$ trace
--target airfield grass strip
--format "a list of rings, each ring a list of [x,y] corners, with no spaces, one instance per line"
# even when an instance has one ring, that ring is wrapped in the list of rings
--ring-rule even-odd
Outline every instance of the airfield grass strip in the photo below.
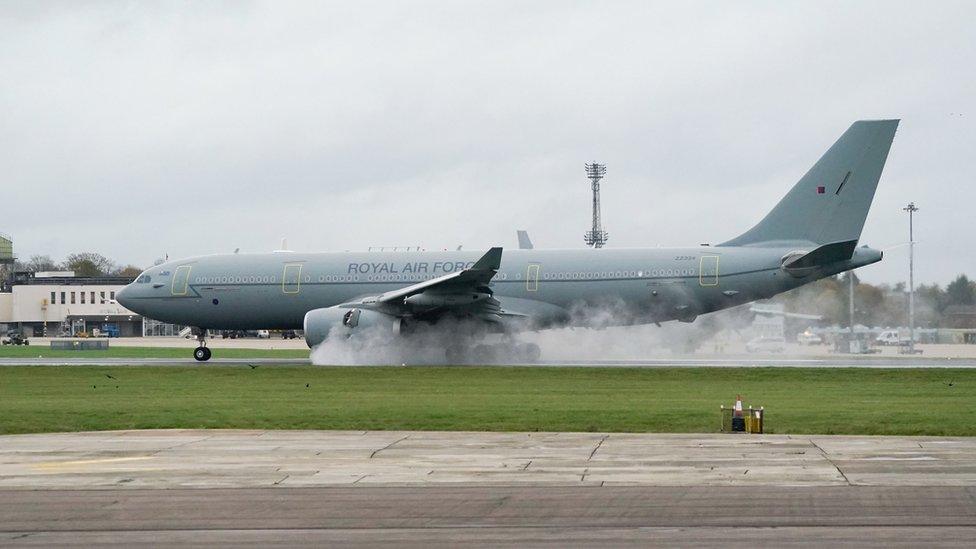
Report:
[[[739,392],[748,404],[767,407],[767,433],[798,433],[892,435],[976,435],[976,369],[691,368],[372,367],[346,368],[305,366],[177,367],[134,366],[84,367],[0,366],[0,434],[125,429],[179,428],[525,431],[718,432],[720,403],[729,405]]]

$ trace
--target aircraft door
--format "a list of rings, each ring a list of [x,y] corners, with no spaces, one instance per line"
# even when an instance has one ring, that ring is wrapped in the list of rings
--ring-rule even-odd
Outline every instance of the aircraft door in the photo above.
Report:
[[[534,292],[538,290],[539,273],[541,268],[540,264],[529,264],[527,268],[526,279],[526,291],[530,292]]]
[[[171,287],[171,294],[175,296],[178,295],[187,295],[189,277],[192,266],[187,265],[177,267],[177,268],[173,276]]]
[[[699,281],[701,286],[705,287],[710,286],[717,286],[719,283],[718,279],[719,275],[719,256],[702,256],[700,260]]]
[[[286,264],[284,267],[282,279],[282,292],[286,294],[298,294],[300,290],[302,264]]]

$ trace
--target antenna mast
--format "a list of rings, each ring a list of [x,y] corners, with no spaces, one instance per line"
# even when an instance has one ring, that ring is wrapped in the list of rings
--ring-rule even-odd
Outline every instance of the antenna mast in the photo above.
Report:
[[[602,248],[608,240],[608,233],[602,230],[600,206],[600,182],[606,172],[606,165],[595,163],[585,164],[585,169],[587,176],[591,181],[593,196],[592,225],[592,229],[588,232],[584,233],[584,242],[589,246],[596,248]]]

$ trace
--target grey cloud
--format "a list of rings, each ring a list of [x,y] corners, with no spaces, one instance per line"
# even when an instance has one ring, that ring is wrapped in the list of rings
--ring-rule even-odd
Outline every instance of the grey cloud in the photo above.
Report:
[[[155,257],[276,248],[283,235],[296,250],[343,250],[382,244],[421,244],[431,248],[512,244],[515,228],[528,228],[539,247],[579,247],[588,222],[588,187],[581,164],[595,160],[609,164],[603,200],[612,246],[682,245],[722,241],[746,229],[763,215],[855,118],[903,118],[862,242],[879,247],[898,245],[908,237],[903,204],[918,202],[919,280],[943,282],[976,266],[973,254],[957,244],[972,229],[974,106],[976,52],[970,27],[976,8],[965,2],[654,3],[544,2],[401,3],[397,2],[23,3],[0,3],[0,171],[4,181],[2,231],[12,234],[20,255],[97,249],[119,261],[149,264]],[[892,248],[883,263],[863,269],[866,280],[892,282],[906,278],[905,248]]]

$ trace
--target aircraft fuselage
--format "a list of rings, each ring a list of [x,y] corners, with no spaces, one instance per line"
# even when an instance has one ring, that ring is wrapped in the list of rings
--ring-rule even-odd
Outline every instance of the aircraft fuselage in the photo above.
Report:
[[[633,324],[693,319],[698,315],[772,296],[820,278],[878,261],[882,254],[868,248],[857,248],[853,258],[795,277],[782,268],[783,257],[797,249],[788,247],[703,247],[689,248],[546,250],[505,250],[498,272],[489,286],[504,310],[529,317],[533,326],[584,324],[591,320],[577,313],[581,307],[603,308],[611,315],[603,324]],[[119,301],[129,309],[158,320],[209,329],[300,329],[308,311],[383,293],[470,267],[482,255],[483,251],[426,251],[420,252],[273,253],[212,255],[167,262],[146,271],[138,280],[118,294]]]

